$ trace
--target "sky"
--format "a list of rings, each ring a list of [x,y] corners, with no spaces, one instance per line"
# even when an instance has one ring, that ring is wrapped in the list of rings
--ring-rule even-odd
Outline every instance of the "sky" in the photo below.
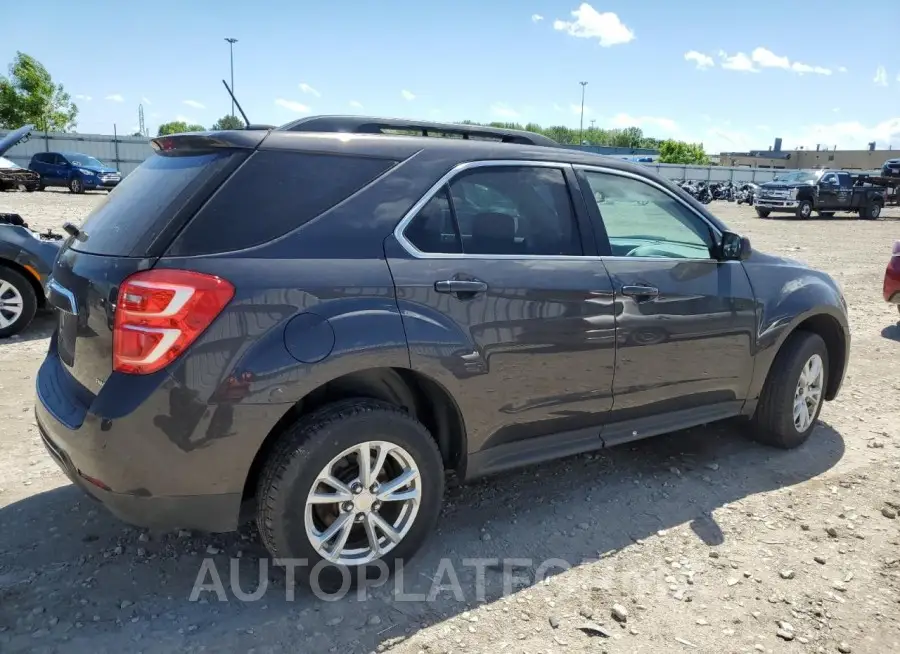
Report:
[[[874,140],[879,148],[900,148],[900,58],[897,47],[900,4],[895,0],[871,0],[860,10],[841,0],[758,0],[752,4],[706,0],[683,3],[664,0],[455,0],[451,2],[332,0],[328,2],[261,0],[251,2],[193,0],[114,4],[100,0],[81,0],[74,12],[70,2],[43,0],[40,11],[4,15],[4,37],[0,42],[0,71],[20,50],[38,58],[79,105],[77,132],[89,133],[136,132],[140,104],[151,135],[162,122],[179,119],[208,126],[231,111],[231,102],[220,80],[230,78],[228,37],[234,38],[234,79],[236,96],[253,123],[281,124],[305,115],[347,113],[438,120],[499,120],[579,127],[584,80],[584,125],[603,127],[641,126],[647,136],[702,142],[709,153],[767,148],[779,136],[785,147],[864,149]]]

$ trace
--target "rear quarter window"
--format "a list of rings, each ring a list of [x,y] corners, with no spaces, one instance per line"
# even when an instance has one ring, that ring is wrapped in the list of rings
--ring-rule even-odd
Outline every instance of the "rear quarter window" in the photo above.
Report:
[[[195,199],[211,192],[211,187],[220,182],[232,158],[240,156],[227,152],[187,156],[151,156],[120,183],[87,218],[81,230],[87,237],[84,241],[73,240],[70,248],[91,254],[115,256],[153,256],[159,254],[157,238],[173,224],[184,220],[184,215],[191,207]]]
[[[218,253],[244,249],[271,241],[310,221],[346,199],[394,166],[396,162],[391,160],[342,155],[260,150],[254,153],[216,193],[176,239],[168,253],[173,256],[183,256]]]

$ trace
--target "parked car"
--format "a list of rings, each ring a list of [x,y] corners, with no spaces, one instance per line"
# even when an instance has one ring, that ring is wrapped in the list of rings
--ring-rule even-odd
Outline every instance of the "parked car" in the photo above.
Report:
[[[20,215],[9,213],[0,213],[0,339],[20,333],[31,323],[36,312],[45,306],[44,286],[49,278],[55,258],[59,251],[61,236],[51,232],[39,234],[29,229],[27,223]],[[0,162],[4,153],[28,136],[33,126],[27,125],[0,139]],[[30,178],[25,176],[17,179],[21,182]],[[4,177],[0,173],[0,182]]]
[[[885,177],[900,177],[900,158],[886,160],[882,167],[881,174]]]
[[[104,164],[95,158],[84,154],[68,152],[45,152],[34,154],[28,167],[40,175],[40,191],[47,187],[66,187],[73,193],[79,194],[89,190],[105,190],[110,191],[118,185],[122,178],[119,171]]]
[[[883,296],[885,301],[897,305],[900,312],[900,240],[896,240],[893,245],[891,257],[888,262],[885,272],[883,284]]]
[[[849,172],[828,170],[806,171],[799,170],[780,175],[777,179],[760,185],[756,202],[756,213],[763,218],[767,217],[773,212],[789,212],[802,219],[809,219],[815,210],[822,217],[832,217],[838,212],[856,212],[861,218],[877,220],[885,204],[886,188],[866,184],[863,178],[853,176]]]
[[[17,190],[21,188],[32,193],[38,189],[39,181],[39,176],[2,155],[19,143],[28,139],[34,127],[29,124],[11,132],[4,137],[0,138],[0,192]]]
[[[446,470],[465,480],[718,420],[743,417],[755,439],[780,448],[797,448],[809,439],[824,401],[837,397],[851,349],[847,310],[840,288],[830,276],[801,263],[758,252],[699,203],[646,166],[564,148],[538,133],[365,117],[318,116],[275,128],[166,136],[150,140],[155,151],[69,238],[54,267],[48,298],[59,310],[59,323],[36,379],[36,420],[46,448],[72,481],[129,523],[151,527],[227,531],[238,528],[241,506],[254,507],[262,540],[274,557],[308,560],[296,575],[329,586],[379,561],[390,569],[419,549],[439,517]]]

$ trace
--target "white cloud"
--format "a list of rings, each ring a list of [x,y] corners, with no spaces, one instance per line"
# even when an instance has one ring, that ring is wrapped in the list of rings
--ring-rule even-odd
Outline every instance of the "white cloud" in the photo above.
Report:
[[[692,49],[684,54],[684,59],[688,61],[692,61],[696,63],[696,68],[702,70],[707,69],[714,66],[714,61],[712,57]]]
[[[559,112],[563,112],[564,110],[564,108],[560,105],[558,103],[554,103],[553,106],[554,111]]]
[[[401,95],[405,100],[410,101],[414,100],[417,97],[413,93],[405,89],[404,89],[402,90],[401,91]]]
[[[582,112],[581,104],[577,103],[570,103],[569,108],[570,112],[575,115],[580,116]],[[584,109],[584,115],[588,116],[593,114],[593,111],[591,107],[585,104]]]
[[[815,149],[816,144],[823,144],[830,148],[861,150],[866,149],[869,142],[875,141],[878,149],[890,147],[896,148],[900,147],[900,115],[872,125],[866,125],[857,121],[844,121],[828,124],[809,124],[792,129],[780,130],[775,133],[768,129],[771,139],[738,130],[729,129],[724,126],[716,126],[704,131],[681,136],[687,140],[703,142],[706,149],[710,153],[747,151],[753,149],[767,149],[776,135],[783,137],[783,149],[791,151],[801,146],[807,149]]]
[[[789,69],[791,64],[788,58],[784,56],[779,56],[767,49],[762,47],[756,47],[751,54],[751,58],[753,62],[764,68],[774,68]]]
[[[791,71],[801,75],[803,74],[832,75],[832,70],[822,66],[812,65],[797,61],[791,62],[787,56],[778,55],[765,47],[757,47],[748,55],[742,52],[738,52],[733,55],[729,55],[724,51],[719,51],[719,55],[723,62],[722,67],[731,70],[747,72],[758,72],[762,69],[769,68]]]
[[[124,102],[124,97],[122,95],[118,94],[113,94],[106,96],[106,98],[105,99],[110,101],[117,102],[119,103]]]
[[[624,113],[620,113],[612,117],[608,123],[610,127],[620,128],[633,127],[639,127],[654,137],[663,138],[675,136],[681,133],[681,129],[675,121],[669,118],[648,116],[634,116]]]
[[[539,14],[533,14],[531,17],[532,22],[537,23],[544,20],[543,16]]]
[[[319,91],[308,84],[304,83],[300,83],[299,87],[303,93],[310,94],[316,97],[321,97],[321,93]]]
[[[490,108],[491,114],[497,117],[507,119],[516,119],[520,117],[520,114],[516,111],[503,103],[493,103]]]
[[[276,105],[294,112],[302,114],[310,113],[310,108],[302,103],[281,98],[275,100]]]
[[[147,105],[151,105],[153,103],[145,96],[143,96],[142,99],[142,103]]]
[[[205,109],[205,106],[201,103],[197,101],[188,99],[190,100],[184,100],[183,103],[187,106],[197,109]]]
[[[363,105],[359,102],[355,100],[349,102],[349,106],[352,108],[357,109],[363,109]]]
[[[886,70],[884,66],[880,65],[876,70],[875,76],[873,80],[877,86],[888,86],[887,74]]]
[[[739,52],[734,55],[729,56],[725,51],[719,51],[719,55],[723,62],[721,67],[731,70],[747,72],[758,72],[751,58],[743,52]]]
[[[840,66],[836,69],[841,73],[845,73],[847,72],[847,68],[844,66]]]
[[[810,73],[827,76],[832,74],[832,70],[821,66],[813,66],[796,61],[791,64],[791,70],[799,74],[805,74]]]
[[[630,42],[636,38],[634,32],[623,23],[615,13],[610,12],[598,13],[589,3],[583,3],[570,14],[576,19],[572,21],[555,20],[553,26],[555,30],[563,31],[574,37],[579,38],[597,39],[602,47],[609,47]]]
[[[74,97],[78,100],[80,100],[88,102],[92,100],[92,97],[89,95],[80,94],[76,94]]]

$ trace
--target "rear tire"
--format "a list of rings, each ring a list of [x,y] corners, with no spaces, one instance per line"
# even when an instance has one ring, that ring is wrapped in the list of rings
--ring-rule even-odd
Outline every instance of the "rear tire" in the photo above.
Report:
[[[0,265],[0,338],[5,338],[15,335],[22,331],[30,324],[34,317],[37,309],[37,297],[31,282],[17,271]]]
[[[758,208],[757,206],[756,211],[758,217],[763,218],[768,218],[770,215],[770,210]]]
[[[876,202],[872,202],[860,210],[860,217],[869,220],[879,220],[881,213],[881,205]]]
[[[813,332],[797,331],[790,335],[778,353],[767,376],[751,425],[752,437],[761,443],[784,449],[792,449],[800,446],[806,441],[814,428],[823,404],[829,373],[828,351],[822,338]],[[821,376],[818,381],[818,398],[813,408],[810,404],[809,394],[802,394],[803,403],[798,400],[804,373],[809,381],[812,377],[809,366],[815,367],[816,359],[821,367]],[[799,405],[801,411],[806,407],[807,413],[805,417],[797,410]]]
[[[435,526],[440,511],[444,487],[444,470],[441,455],[433,437],[421,423],[396,406],[376,400],[357,398],[328,405],[299,420],[283,434],[265,463],[257,488],[257,523],[264,545],[275,559],[306,559],[309,563],[296,567],[294,576],[308,586],[331,593],[379,576],[384,571],[374,564],[386,566],[390,574],[419,550]],[[378,491],[361,486],[365,481],[358,465],[363,446],[368,453],[374,470],[381,451],[387,452],[378,481],[386,487],[395,479],[412,474],[410,483],[399,486],[391,493],[412,493],[418,489],[418,501],[379,499]],[[343,546],[337,548],[345,530],[339,528],[331,539],[321,541],[318,550],[312,539],[321,537],[344,516],[349,524]],[[355,492],[350,495],[321,480],[329,473]],[[401,535],[394,543],[378,521],[385,522]],[[338,501],[310,503],[312,497],[334,496]],[[404,514],[411,524],[403,524]],[[373,536],[378,548],[372,548]]]

